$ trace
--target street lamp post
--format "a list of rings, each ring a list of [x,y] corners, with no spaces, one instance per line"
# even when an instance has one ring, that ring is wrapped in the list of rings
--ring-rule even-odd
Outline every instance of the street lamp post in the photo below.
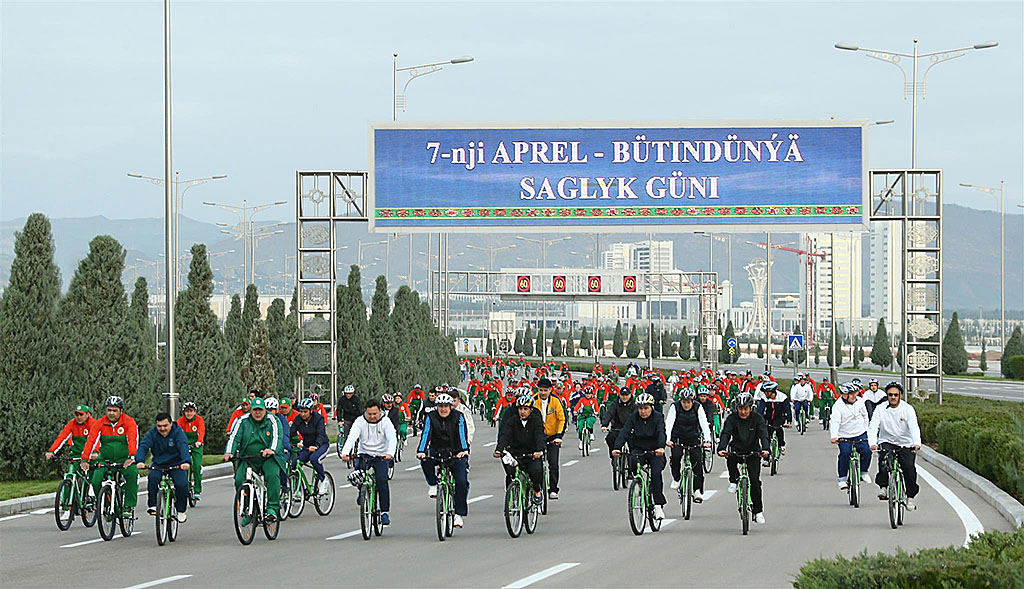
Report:
[[[263,210],[276,206],[286,204],[286,201],[278,201],[271,203],[249,206],[244,198],[242,206],[217,203],[203,200],[202,204],[217,207],[235,213],[239,219],[239,224],[236,230],[239,233],[234,237],[243,239],[242,257],[243,261],[243,283],[248,273],[245,271],[247,264],[246,248],[250,238],[248,229],[250,228],[251,220],[255,214]],[[222,233],[232,233],[229,231],[221,230]],[[224,224],[217,224],[224,227]]]
[[[571,237],[567,236],[552,239],[544,238],[537,239],[520,236],[516,236],[517,241],[518,240],[539,244],[541,248],[541,267],[546,268],[546,246],[570,239]],[[541,322],[541,327],[540,332],[542,337],[546,338],[546,305],[542,305]],[[542,362],[546,362],[546,356],[547,348],[546,339],[542,343],[541,347],[542,351]]]
[[[1000,308],[1001,312],[1000,323],[1000,338],[1001,354],[1006,344],[1005,333],[1005,208],[1005,182],[1001,180],[999,188],[988,187],[964,183],[960,183],[960,186],[974,188],[980,191],[994,196],[998,190],[999,196],[999,209],[1001,220],[1000,271],[1001,280],[1000,293]]]

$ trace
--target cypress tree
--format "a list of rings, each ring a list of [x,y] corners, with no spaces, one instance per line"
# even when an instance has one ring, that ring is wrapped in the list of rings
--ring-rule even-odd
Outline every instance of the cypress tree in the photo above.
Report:
[[[841,341],[837,332],[833,329],[832,337],[829,337],[826,352],[826,360],[829,366],[841,367],[842,363],[842,352],[840,348],[837,354],[833,347],[833,340],[835,343],[836,347],[841,348]]]
[[[612,350],[614,355],[617,357],[622,357],[624,350],[624,344],[621,321],[619,319],[616,324],[613,340]]]
[[[963,339],[959,326],[958,313],[954,312],[950,323],[943,338],[943,342],[942,369],[943,373],[952,375],[965,373],[968,365],[968,358]]]
[[[392,359],[399,355],[399,350],[390,321],[390,299],[387,288],[387,279],[383,276],[378,276],[376,280],[376,287],[371,304],[371,314],[368,323],[371,344],[379,366],[382,383],[386,390],[391,391],[397,390],[397,381],[392,373],[394,365]]]
[[[903,366],[904,358],[905,341],[902,333],[901,332],[896,350],[896,357],[895,359],[898,365]]]
[[[183,400],[196,402],[207,424],[206,443],[208,453],[221,451],[226,441],[225,429],[230,415],[236,406],[244,391],[234,353],[218,326],[218,321],[209,304],[213,289],[212,276],[204,244],[192,245],[192,257],[186,290],[181,292],[176,302],[176,355],[175,370],[176,386]]]
[[[635,324],[631,328],[628,342],[626,346],[626,353],[627,357],[634,359],[639,356],[641,349],[640,339]]]
[[[535,355],[541,357],[544,355],[544,351],[546,343],[546,336],[543,322],[539,327],[536,340],[535,351]]]
[[[758,345],[757,347],[756,354],[757,358],[762,359],[764,358],[765,351],[761,341],[758,341]]]
[[[282,396],[293,394],[295,373],[289,365],[293,345],[288,328],[288,321],[285,315],[285,305],[283,299],[275,298],[267,309],[266,327],[269,339],[270,357],[278,393]]]
[[[552,339],[550,346],[550,355],[554,357],[562,356],[564,351],[560,333],[560,327],[556,325],[556,328],[554,333]]]
[[[893,364],[893,356],[889,341],[889,337],[884,319],[880,318],[877,325],[875,334],[873,338],[872,349],[870,357],[871,362],[882,368],[886,368]]]
[[[277,392],[276,380],[272,365],[268,330],[265,322],[260,319],[255,319],[251,333],[249,349],[242,363],[241,374],[246,387],[250,391],[259,391],[265,397],[276,396]]]
[[[788,345],[788,337],[783,338],[783,350],[781,358],[784,366],[788,365],[791,359],[791,354]]]
[[[678,356],[683,360],[689,360],[691,355],[691,344],[689,335],[686,326],[683,326],[679,341],[679,347]]]
[[[379,396],[383,390],[376,356],[370,344],[365,302],[362,297],[361,274],[358,265],[352,265],[349,273],[347,285],[339,285],[337,295],[337,344],[338,389],[350,384],[355,387],[358,395],[364,400]]]
[[[1007,340],[1005,348],[1001,353],[1000,366],[1001,373],[1005,379],[1014,377],[1010,368],[1010,358],[1020,355],[1024,355],[1024,341],[1022,341],[1022,335],[1021,328],[1018,324],[1013,330],[1010,338]]]
[[[820,365],[820,347],[817,342],[814,345],[814,362],[815,366]]]
[[[986,343],[983,337],[982,342],[981,353],[979,359],[979,369],[983,374],[988,368],[986,353]]]
[[[54,262],[54,244],[49,219],[41,213],[32,213],[21,230],[15,233],[14,254],[8,283],[0,298],[0,390],[6,418],[0,420],[0,480],[18,480],[41,477],[52,474],[51,468],[40,459],[40,452],[49,446],[55,434],[70,417],[74,402],[91,400],[81,392],[54,389],[53,369],[58,365],[56,314],[61,282],[58,268]],[[28,419],[15,418],[15,412],[27,414]]]
[[[671,336],[668,330],[665,330],[661,335],[661,356],[666,357],[671,357],[675,355],[673,349]]]
[[[580,338],[579,349],[585,351],[585,353],[590,354],[592,353],[592,344],[590,335],[586,327],[583,327],[582,332]]]
[[[427,353],[421,346],[426,345],[427,326],[420,324],[418,295],[403,284],[394,295],[394,307],[389,319],[393,336],[398,341],[403,343],[402,353],[392,359],[393,365],[391,375],[398,390],[407,391],[415,384],[427,385],[424,373],[420,363],[429,360]]]
[[[260,318],[261,314],[259,306],[257,287],[253,284],[249,284],[246,288],[244,304],[242,310],[240,326],[236,342],[236,355],[240,363],[248,351],[251,340],[251,333],[255,320]]]
[[[573,331],[571,326],[566,340],[564,352],[565,356],[571,357],[575,357],[576,353],[576,348],[573,339]]]
[[[132,338],[130,351],[132,365],[135,373],[133,377],[136,387],[130,391],[126,391],[125,403],[137,407],[136,413],[147,417],[156,414],[160,407],[161,389],[167,385],[163,382],[166,377],[158,359],[153,330],[149,320],[149,312],[147,282],[143,276],[136,279],[128,315],[128,328]]]
[[[515,338],[513,346],[513,351],[517,354],[523,354],[523,336],[522,332],[517,330],[515,334]]]
[[[534,341],[531,325],[527,324],[522,343],[522,351],[519,353],[526,355],[533,355]]]
[[[230,347],[234,352],[243,347],[241,340],[242,305],[240,296],[236,293],[232,297],[229,311],[226,317],[224,325],[224,335]],[[235,357],[239,357],[236,352]]]
[[[492,338],[488,335],[486,342],[486,356],[493,356],[494,354],[493,342]]]
[[[603,334],[598,326],[597,332],[595,335],[595,344],[596,354],[604,354],[604,343]]]

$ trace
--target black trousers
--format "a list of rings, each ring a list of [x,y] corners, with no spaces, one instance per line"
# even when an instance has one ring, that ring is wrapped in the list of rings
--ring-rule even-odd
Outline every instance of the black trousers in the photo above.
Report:
[[[548,437],[546,451],[549,474],[549,491],[557,493],[559,490],[559,461],[560,445],[556,445],[551,442],[556,438]]]
[[[542,459],[519,459],[519,466],[526,471],[535,492],[541,492],[543,485],[543,466]],[[508,487],[515,472],[515,468],[508,465],[502,463],[506,473],[505,486]]]
[[[913,498],[918,494],[919,490],[916,467],[916,453],[909,447],[901,447],[884,441],[879,448],[885,452],[893,452],[903,474],[908,498]],[[890,459],[883,458],[879,460],[879,469],[875,478],[876,485],[884,489],[889,485],[889,474],[891,470]]]
[[[761,464],[760,459],[756,454],[748,457],[744,460],[746,464],[750,481],[750,492],[753,514],[763,513],[762,491],[761,487],[760,474]],[[731,455],[727,459],[727,465],[730,483],[738,483],[739,479],[739,470],[738,466],[740,459]]]
[[[704,487],[703,452],[697,442],[693,444],[686,444],[679,442],[675,442],[675,445],[671,448],[670,461],[671,474],[674,481],[681,482],[681,464],[684,451],[688,452],[693,472],[694,489],[703,493]],[[688,450],[684,450],[683,445],[689,445],[694,446]]]
[[[666,502],[663,487],[663,472],[666,462],[664,456],[659,456],[647,454],[638,454],[630,452],[628,459],[628,463],[629,473],[635,473],[638,463],[649,464],[651,471],[651,491],[655,505],[665,506]]]

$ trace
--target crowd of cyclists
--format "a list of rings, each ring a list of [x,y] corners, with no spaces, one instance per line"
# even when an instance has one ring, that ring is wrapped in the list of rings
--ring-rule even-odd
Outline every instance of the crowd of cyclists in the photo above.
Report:
[[[340,458],[355,465],[356,473],[372,472],[383,526],[390,525],[390,480],[396,455],[417,434],[416,450],[429,498],[438,495],[438,467],[444,465],[454,478],[454,527],[462,528],[468,515],[469,471],[477,417],[497,431],[492,456],[502,461],[508,486],[518,469],[527,474],[534,504],[559,499],[560,451],[570,426],[575,430],[580,451],[593,442],[600,427],[610,460],[625,456],[631,473],[639,464],[649,466],[654,518],[664,519],[663,470],[670,465],[671,489],[680,488],[682,462],[703,466],[711,452],[726,458],[730,493],[736,493],[741,464],[746,465],[754,523],[765,524],[761,468],[767,466],[772,442],[785,454],[785,430],[797,423],[819,420],[838,450],[837,481],[840,490],[848,489],[851,455],[858,454],[861,480],[867,482],[873,450],[897,460],[906,482],[907,509],[915,509],[913,499],[918,491],[915,455],[921,444],[916,414],[897,381],[881,387],[874,378],[865,387],[858,379],[839,385],[799,373],[786,394],[771,375],[694,368],[670,371],[594,364],[588,373],[573,372],[565,362],[534,365],[525,358],[476,357],[460,361],[464,390],[443,383],[425,390],[418,384],[407,393],[360,396],[353,386],[345,386],[333,412],[338,425],[337,447]],[[156,514],[156,494],[164,471],[172,473],[178,524],[187,522],[188,498],[200,501],[206,424],[195,401],[186,402],[176,422],[166,413],[157,414],[154,425],[140,438],[137,422],[126,413],[122,397],[109,396],[101,414],[94,417],[92,408],[80,403],[45,455],[50,460],[65,444],[71,448],[68,468],[88,478],[97,496],[107,468],[121,468],[124,478],[123,518],[135,518],[139,469],[152,465],[147,483],[147,512]],[[231,414],[225,430],[229,435],[222,460],[243,457],[251,471],[262,474],[266,484],[266,520],[273,522],[288,514],[281,498],[289,490],[289,467],[297,463],[312,467],[316,492],[327,493],[324,460],[332,444],[326,431],[331,416],[315,393],[300,399],[266,397],[252,390]],[[704,501],[704,467],[693,467],[693,502]],[[875,480],[880,489],[879,498],[885,500],[891,461],[881,461]],[[235,489],[244,484],[247,469],[235,468]],[[357,504],[363,501],[363,483],[356,477],[349,478],[359,490]]]

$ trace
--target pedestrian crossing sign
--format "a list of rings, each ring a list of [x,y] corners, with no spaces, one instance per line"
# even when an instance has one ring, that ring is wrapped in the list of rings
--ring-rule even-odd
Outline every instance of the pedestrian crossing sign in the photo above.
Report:
[[[804,351],[804,340],[802,334],[791,334],[787,336],[788,345],[788,349],[792,351]]]

